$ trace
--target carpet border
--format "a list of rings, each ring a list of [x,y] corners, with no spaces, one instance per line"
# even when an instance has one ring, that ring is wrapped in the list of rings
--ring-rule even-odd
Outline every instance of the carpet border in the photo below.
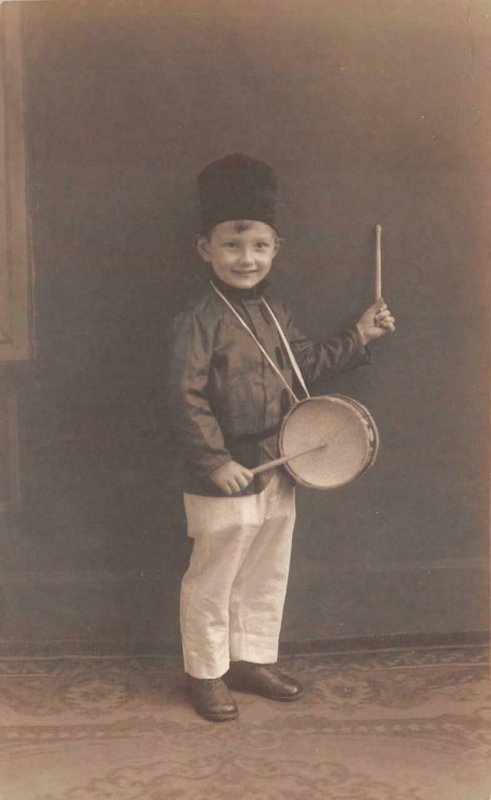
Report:
[[[491,646],[491,631],[470,631],[468,632],[390,634],[385,635],[284,641],[280,645],[280,656],[297,655],[361,652],[377,652],[383,650],[399,650],[411,648]],[[176,657],[181,655],[180,644],[174,641],[157,640],[132,642],[113,640],[51,640],[49,641],[0,641],[0,659],[9,658],[61,658],[84,657]]]

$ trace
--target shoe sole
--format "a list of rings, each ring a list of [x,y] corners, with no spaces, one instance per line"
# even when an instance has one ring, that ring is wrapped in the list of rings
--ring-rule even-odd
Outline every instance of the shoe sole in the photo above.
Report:
[[[303,691],[293,696],[272,696],[264,694],[263,697],[273,700],[283,702],[293,702],[300,699],[304,696]]]
[[[227,687],[233,691],[237,691],[262,697],[266,699],[269,699],[281,702],[293,702],[300,699],[305,695],[303,690],[292,696],[276,696],[268,694],[252,688],[239,685],[239,683],[235,683],[231,680],[230,682],[227,682]]]
[[[238,718],[238,713],[233,716],[221,716],[205,715],[199,712],[195,708],[196,713],[202,718],[208,721],[217,722],[223,722],[232,721]]]

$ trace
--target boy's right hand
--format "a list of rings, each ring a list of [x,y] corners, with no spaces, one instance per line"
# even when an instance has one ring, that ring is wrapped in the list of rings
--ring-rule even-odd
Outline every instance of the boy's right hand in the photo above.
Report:
[[[252,481],[254,477],[253,473],[248,469],[237,462],[232,460],[213,471],[209,476],[213,482],[224,494],[229,496],[238,493],[243,489],[247,488]]]

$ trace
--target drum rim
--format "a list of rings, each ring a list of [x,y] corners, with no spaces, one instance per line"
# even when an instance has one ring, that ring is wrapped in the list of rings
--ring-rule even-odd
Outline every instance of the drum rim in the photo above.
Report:
[[[352,477],[329,486],[320,486],[298,477],[287,461],[283,465],[295,482],[308,488],[326,491],[343,487],[350,483],[356,478],[364,474],[375,462],[378,453],[380,441],[379,431],[373,418],[368,409],[361,403],[353,398],[340,394],[330,394],[328,395],[320,395],[304,398],[290,408],[288,412],[283,419],[279,433],[279,449],[281,454],[284,455],[283,444],[283,437],[285,428],[289,419],[300,406],[316,400],[340,401],[357,412],[364,421],[368,430],[372,430],[374,434],[373,439],[367,461],[360,470]]]
[[[370,469],[374,464],[377,458],[380,446],[380,434],[376,423],[368,408],[362,403],[354,398],[339,394],[335,394],[331,397],[338,397],[351,403],[358,410],[362,413],[366,420],[368,428],[372,430],[374,435],[373,440],[373,451],[367,464],[356,477],[360,476]]]

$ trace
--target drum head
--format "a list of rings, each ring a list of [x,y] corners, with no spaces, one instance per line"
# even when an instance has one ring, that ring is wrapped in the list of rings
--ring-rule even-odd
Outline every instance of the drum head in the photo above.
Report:
[[[284,421],[280,434],[280,449],[283,456],[291,456],[322,444],[323,446],[310,452],[292,459],[284,465],[297,482],[315,488],[336,488],[348,483],[371,466],[375,459],[379,442],[377,428],[367,409],[358,402],[340,395],[327,395],[307,399],[294,406]]]

